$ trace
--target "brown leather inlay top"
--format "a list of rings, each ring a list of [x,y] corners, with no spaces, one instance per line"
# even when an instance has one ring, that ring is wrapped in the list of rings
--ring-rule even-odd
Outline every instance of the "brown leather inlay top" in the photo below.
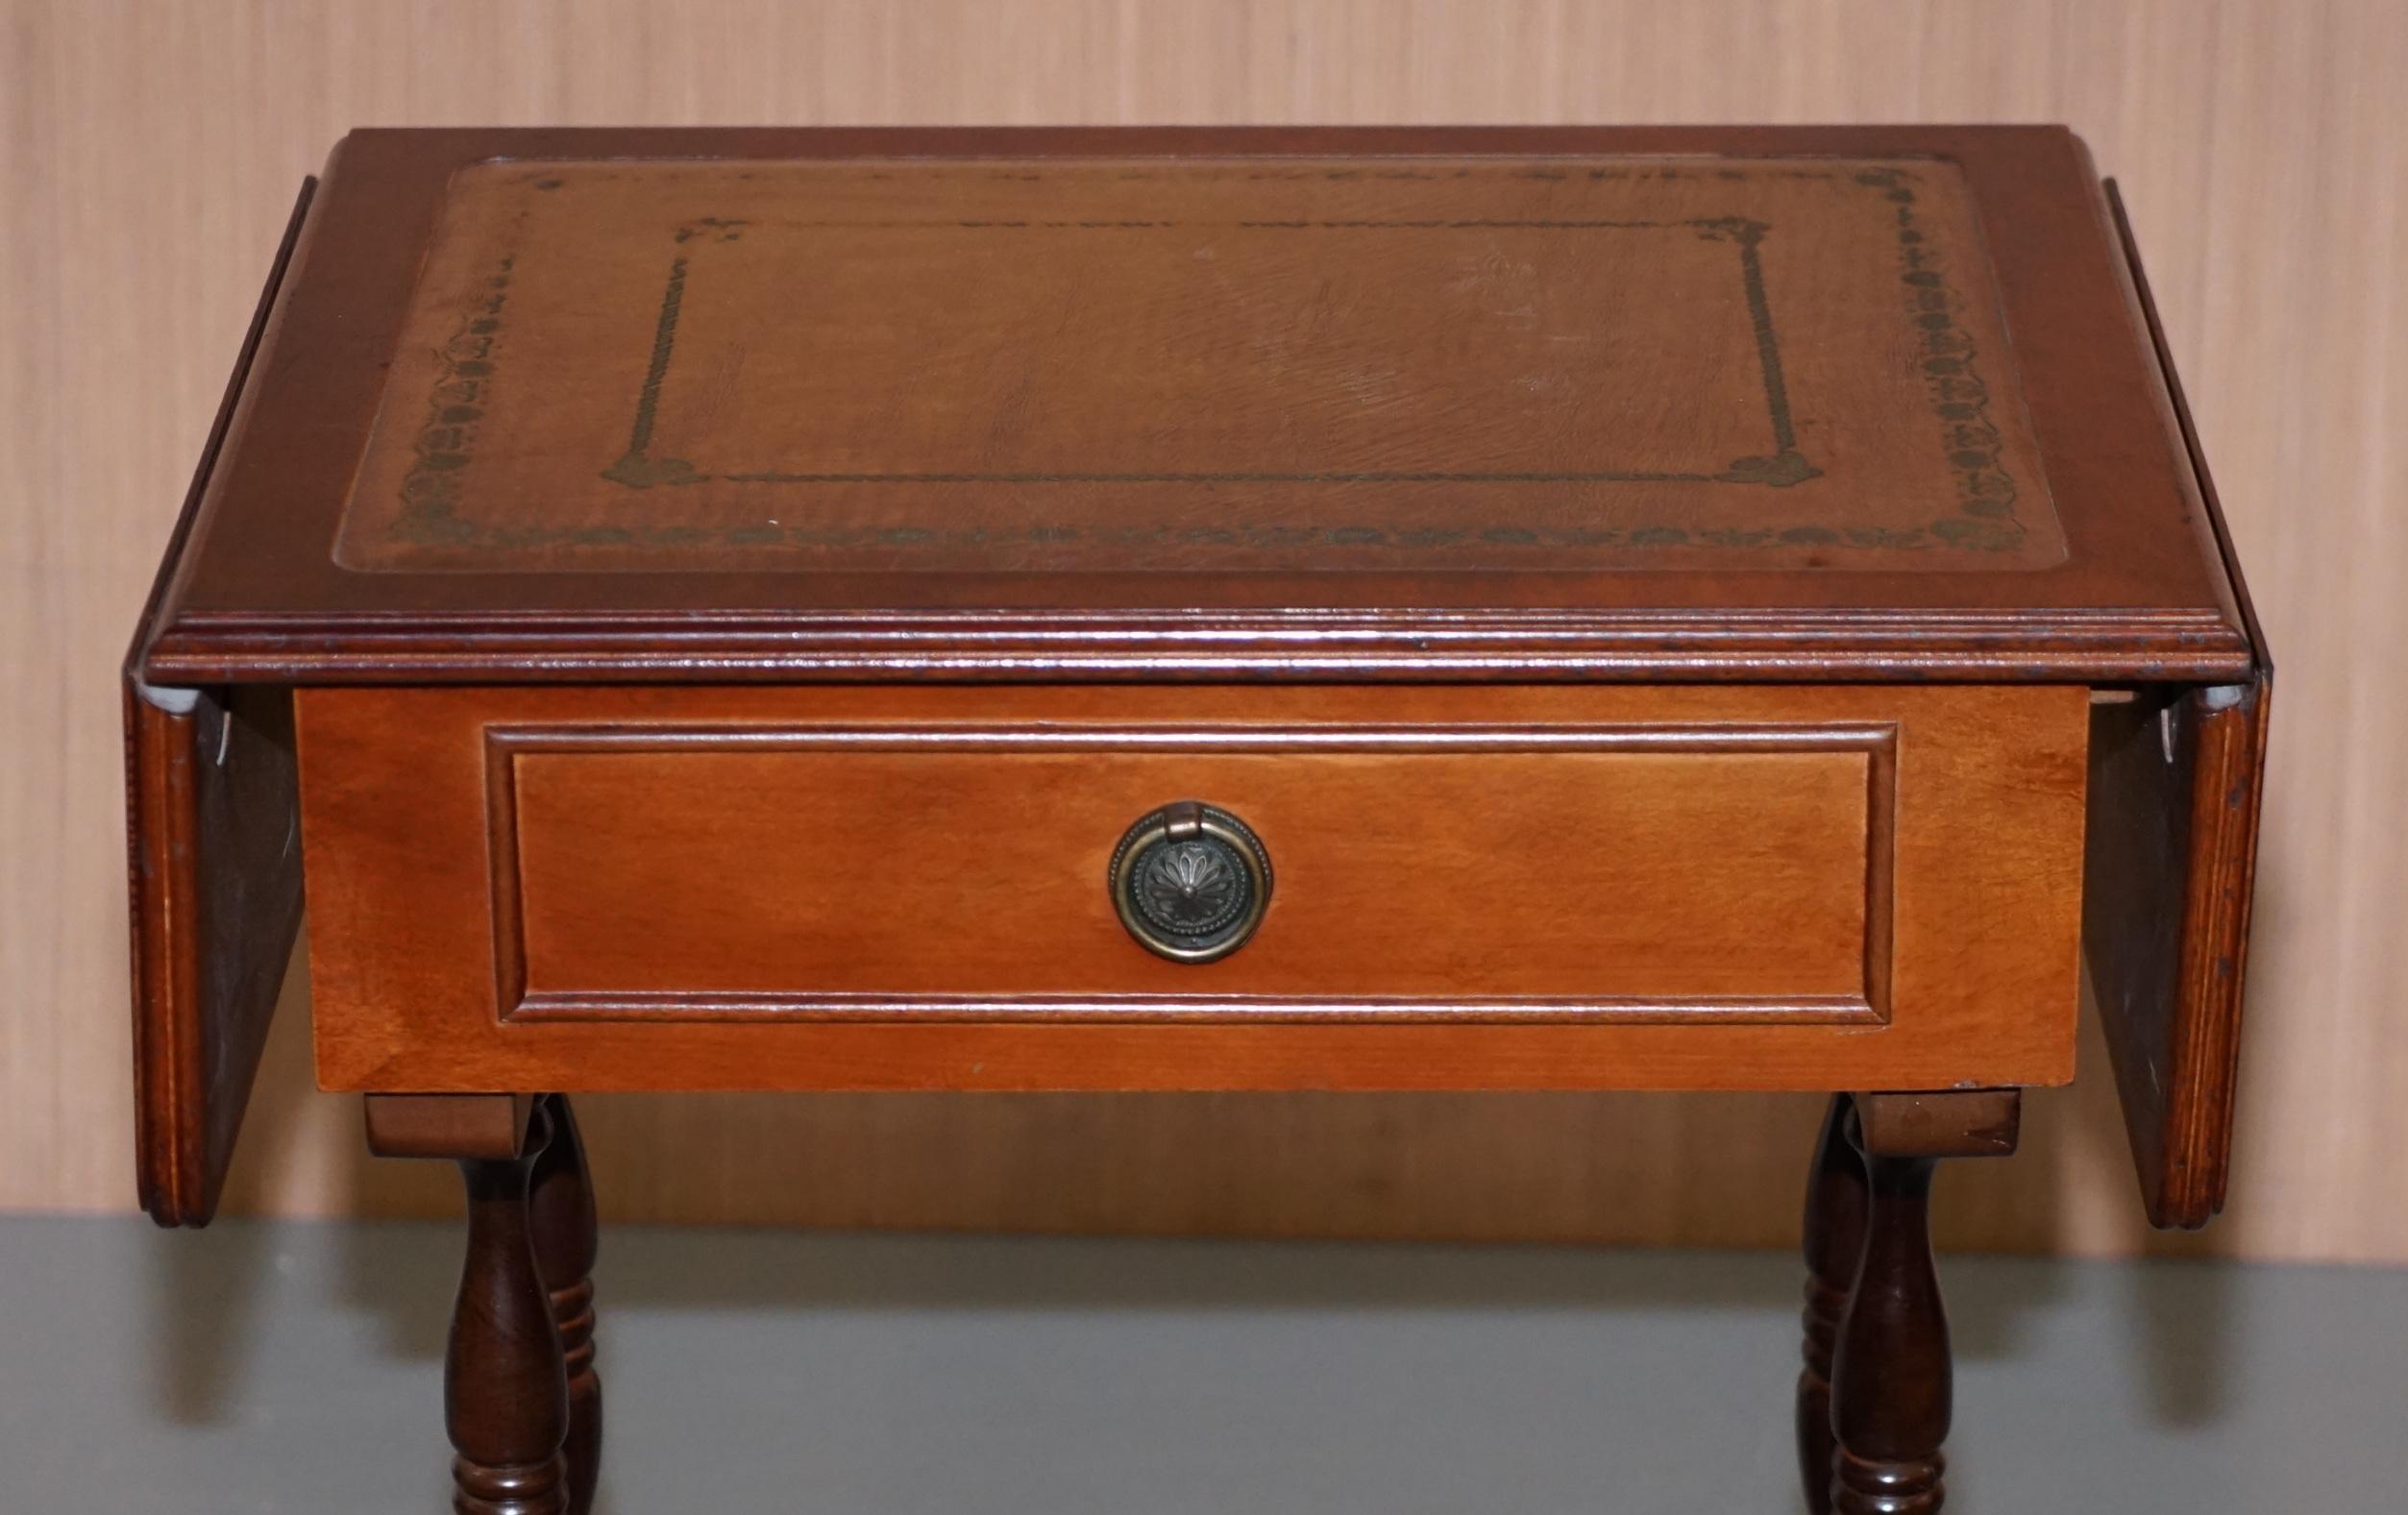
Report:
[[[1021,159],[479,163],[455,178],[335,549],[344,567],[381,571],[1346,572],[2033,568],[2065,557],[1964,176],[1943,159],[1464,156],[1271,159]]]

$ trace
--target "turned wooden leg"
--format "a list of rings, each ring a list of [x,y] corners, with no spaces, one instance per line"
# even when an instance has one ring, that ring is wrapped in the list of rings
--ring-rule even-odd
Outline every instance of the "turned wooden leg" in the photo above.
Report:
[[[1832,1428],[1836,1443],[1829,1505],[1834,1515],[1933,1515],[1945,1500],[1943,1452],[1952,1418],[1952,1364],[1946,1313],[1929,1241],[1929,1198],[1937,1160],[1943,1156],[2004,1154],[2015,1146],[2020,1105],[2016,1090],[1975,1090],[1932,1094],[1855,1096],[1854,1136],[1865,1161],[1863,1249],[1837,1332],[1831,1377]]]
[[[596,1368],[594,1287],[590,1277],[598,1255],[598,1227],[584,1151],[567,1096],[554,1094],[546,1101],[552,1123],[551,1139],[534,1161],[529,1200],[529,1218],[537,1268],[546,1284],[564,1357],[569,1399],[569,1427],[564,1450],[569,1489],[568,1515],[587,1515],[594,1502],[602,1434],[602,1384]]]
[[[1866,1199],[1865,1166],[1854,1144],[1852,1105],[1846,1094],[1831,1100],[1810,1168],[1806,1204],[1803,1249],[1807,1272],[1805,1287],[1803,1366],[1796,1388],[1796,1437],[1803,1491],[1810,1515],[1830,1515],[1834,1446],[1831,1391],[1833,1352],[1842,1314],[1863,1253]]]
[[[529,1221],[531,1172],[549,1136],[550,1118],[534,1100],[522,1096],[370,1096],[367,1103],[370,1146],[383,1155],[449,1158],[458,1163],[467,1192],[467,1254],[449,1339],[444,1375],[446,1424],[454,1449],[455,1515],[566,1515],[570,1503],[563,1447],[569,1429],[568,1379],[551,1296],[538,1270]]]
[[[1838,1515],[1924,1515],[1941,1508],[1944,1498],[1942,1451],[1952,1414],[1952,1366],[1945,1311],[1929,1240],[1928,1199],[1935,1160],[1867,1156],[1868,1199],[1863,1261],[1841,1320],[1835,1354],[1832,1428],[1839,1451],[1833,1464],[1831,1508]]]

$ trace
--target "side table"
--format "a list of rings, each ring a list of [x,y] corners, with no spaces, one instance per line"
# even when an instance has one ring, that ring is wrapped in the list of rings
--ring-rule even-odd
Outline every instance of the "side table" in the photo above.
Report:
[[[455,130],[355,132],[302,195],[126,666],[141,1197],[161,1225],[203,1225],[214,1209],[307,887],[319,1083],[363,1095],[373,1149],[460,1165],[469,1244],[445,1379],[460,1512],[585,1510],[596,1489],[595,1210],[570,1095],[617,1090],[1670,1089],[1836,1091],[1809,1171],[1800,1467],[1815,1511],[1938,1510],[1951,1360],[1925,1206],[1940,1160],[2013,1152],[2023,1088],[2070,1081],[2086,959],[2152,1220],[2195,1227],[2222,1206],[2271,668],[2119,209],[2077,139],[2060,129]]]

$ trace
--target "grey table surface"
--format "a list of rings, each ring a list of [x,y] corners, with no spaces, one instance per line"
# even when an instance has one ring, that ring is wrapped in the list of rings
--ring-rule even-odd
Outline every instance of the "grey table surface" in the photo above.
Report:
[[[1799,1275],[1785,1255],[835,1234],[622,1228],[607,1231],[600,1284],[608,1419],[602,1515],[693,1510],[1091,1515],[1316,1512],[1797,1511],[1789,1436]],[[432,1512],[446,1507],[438,1379],[458,1234],[444,1224],[222,1223],[202,1234],[159,1234],[137,1219],[18,1217],[0,1223],[0,1513]],[[2408,1272],[1954,1258],[1947,1261],[1959,1360],[1953,1513],[2408,1509]]]

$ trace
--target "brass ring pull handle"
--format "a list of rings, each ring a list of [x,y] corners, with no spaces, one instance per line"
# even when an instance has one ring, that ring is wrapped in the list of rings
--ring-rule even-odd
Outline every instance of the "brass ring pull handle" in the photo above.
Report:
[[[1261,923],[1271,894],[1272,873],[1267,853],[1252,830],[1229,812],[1195,801],[1179,801],[1147,814],[1127,829],[1113,852],[1107,882],[1118,916],[1132,937],[1150,951],[1178,963],[1204,964],[1224,957],[1244,943]]]

